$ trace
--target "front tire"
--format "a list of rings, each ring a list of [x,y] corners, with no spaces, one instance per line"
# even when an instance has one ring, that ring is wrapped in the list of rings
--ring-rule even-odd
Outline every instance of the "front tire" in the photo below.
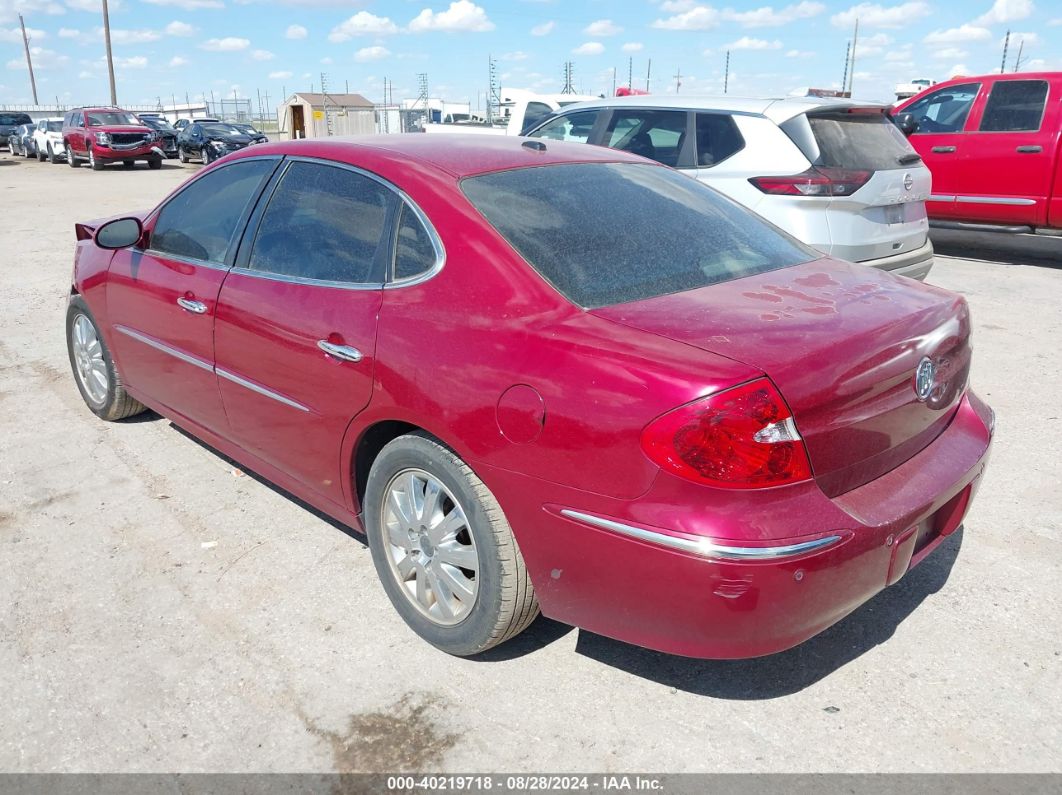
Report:
[[[179,147],[178,152],[178,158],[181,164],[189,164],[189,158],[187,153],[183,147]]]
[[[77,168],[80,166],[80,162],[76,156],[71,148],[67,145],[67,159],[68,165],[72,168]]]
[[[446,653],[461,656],[478,654],[521,633],[538,616],[538,603],[524,561],[502,509],[489,489],[454,452],[423,432],[398,437],[383,448],[371,467],[365,494],[365,528],[375,567],[389,599],[408,626],[424,639]]]
[[[38,150],[37,157],[39,162],[44,162],[45,160],[49,160],[53,163],[58,162],[54,159],[54,155],[52,149],[51,144],[48,144],[46,153]]]
[[[101,161],[97,159],[91,146],[88,150],[88,160],[90,168],[94,171],[103,171],[104,165]]]
[[[112,421],[123,419],[144,412],[146,408],[126,392],[123,381],[96,323],[81,296],[73,296],[69,305],[66,320],[66,332],[69,357],[76,384],[86,404],[92,412],[102,419]]]
[[[148,159],[148,167],[153,170],[161,169],[163,161],[161,157],[155,156]]]

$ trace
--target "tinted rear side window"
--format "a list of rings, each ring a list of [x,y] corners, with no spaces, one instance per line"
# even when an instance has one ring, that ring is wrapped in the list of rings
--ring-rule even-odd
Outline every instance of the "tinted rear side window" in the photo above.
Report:
[[[745,142],[732,117],[725,114],[697,113],[696,118],[696,155],[698,167],[710,167],[730,157],[745,147]]]
[[[810,126],[812,141],[801,140],[800,136],[791,136],[813,164],[818,166],[862,170],[884,170],[910,167],[910,163],[901,164],[900,159],[915,152],[903,134],[883,112],[849,112],[844,110],[811,114],[788,121],[781,126],[788,133],[805,118]]]
[[[1039,131],[1041,124],[1048,92],[1048,82],[1040,80],[1000,80],[992,87],[979,129],[986,132]]]
[[[694,179],[657,166],[634,164],[570,164],[512,170],[465,179],[461,185],[468,199],[543,277],[577,306],[597,307],[674,293],[781,268],[821,257]]]

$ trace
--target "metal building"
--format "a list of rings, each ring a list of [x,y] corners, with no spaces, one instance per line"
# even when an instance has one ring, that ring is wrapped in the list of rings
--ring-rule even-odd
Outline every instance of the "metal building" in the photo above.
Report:
[[[278,119],[280,134],[290,139],[354,135],[368,135],[376,132],[376,123],[373,103],[359,94],[295,93],[278,110]]]

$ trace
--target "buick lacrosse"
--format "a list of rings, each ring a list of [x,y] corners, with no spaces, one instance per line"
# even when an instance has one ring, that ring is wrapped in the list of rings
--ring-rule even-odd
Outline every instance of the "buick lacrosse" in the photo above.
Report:
[[[909,279],[822,256],[696,180],[628,153],[583,145],[506,137],[405,135],[263,144],[222,158],[189,179],[152,211],[76,225],[77,246],[66,330],[75,381],[88,407],[103,420],[119,420],[151,408],[255,472],[365,535],[383,588],[405,622],[425,640],[454,655],[474,655],[520,633],[538,614],[652,649],[711,659],[776,653],[812,637],[903,576],[959,528],[985,472],[995,415],[970,389],[970,315],[963,297]]]

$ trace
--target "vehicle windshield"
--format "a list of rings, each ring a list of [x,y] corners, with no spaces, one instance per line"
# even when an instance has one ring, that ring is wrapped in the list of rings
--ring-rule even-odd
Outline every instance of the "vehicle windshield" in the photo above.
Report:
[[[202,131],[208,135],[239,135],[244,134],[241,130],[232,125],[217,123],[211,123],[209,124],[201,124]]]
[[[0,113],[0,125],[11,126],[16,126],[29,123],[32,123],[32,119],[26,114],[20,113]]]
[[[62,121],[49,121],[46,128],[48,132],[62,132],[63,123]]]
[[[147,126],[155,130],[160,130],[165,131],[174,129],[172,125],[166,120],[158,117],[141,117],[140,121]]]
[[[576,305],[591,308],[638,300],[694,289],[794,265],[822,256],[698,181],[661,166],[619,163],[547,165],[493,173],[462,180],[462,190],[475,207],[545,279]]]
[[[88,126],[99,126],[120,125],[141,126],[140,122],[133,114],[120,111],[94,111],[87,114]]]

